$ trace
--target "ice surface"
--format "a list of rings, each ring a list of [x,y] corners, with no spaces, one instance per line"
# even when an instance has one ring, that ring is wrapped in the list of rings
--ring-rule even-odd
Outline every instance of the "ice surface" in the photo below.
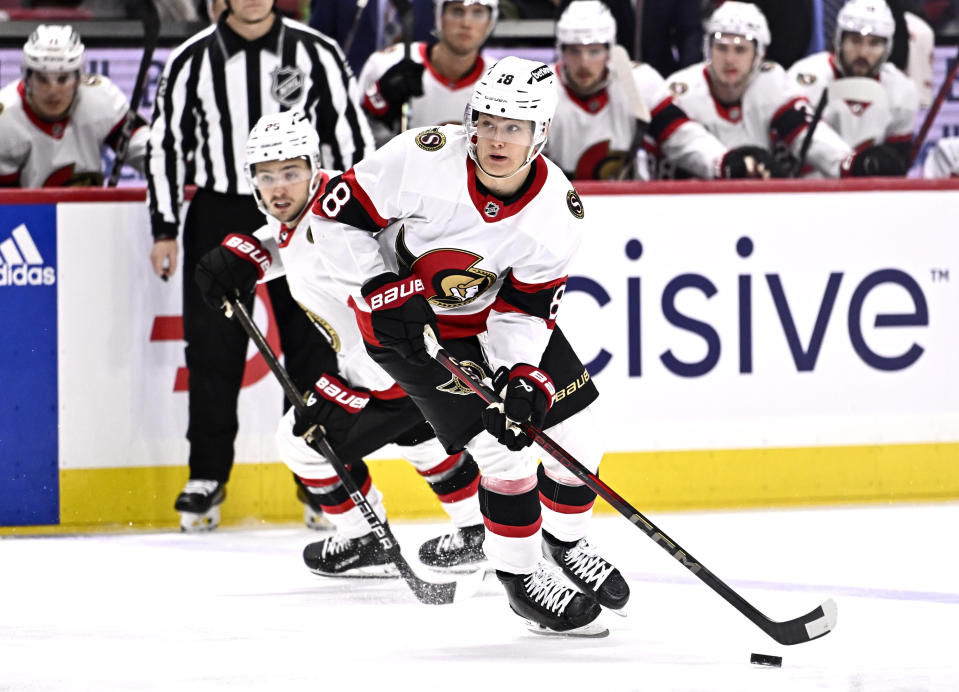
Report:
[[[839,605],[838,629],[820,640],[785,648],[775,643],[620,516],[597,518],[590,540],[621,568],[634,590],[626,618],[603,614],[612,635],[595,640],[546,638],[529,633],[508,608],[500,586],[491,574],[475,599],[448,606],[418,605],[402,581],[325,579],[308,573],[299,557],[303,546],[321,536],[304,528],[221,529],[205,536],[142,532],[90,537],[6,538],[0,541],[0,690],[232,690],[313,690],[487,692],[540,689],[552,692],[790,692],[956,692],[959,688],[956,624],[959,613],[959,563],[955,540],[959,503],[935,505],[650,515],[652,520],[698,560],[774,620],[800,616],[832,596]],[[420,542],[446,528],[441,523],[392,523],[411,561]],[[750,652],[783,656],[782,669],[750,665]]]

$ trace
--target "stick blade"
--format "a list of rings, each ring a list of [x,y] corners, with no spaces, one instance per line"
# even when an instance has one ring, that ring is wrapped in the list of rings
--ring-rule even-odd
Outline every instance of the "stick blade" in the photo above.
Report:
[[[415,581],[407,580],[411,587],[417,599],[424,604],[433,605],[445,605],[460,602],[476,595],[485,576],[485,569],[479,569],[451,582],[437,583],[425,581],[414,576]]]
[[[838,609],[834,600],[828,599],[821,605],[805,615],[790,621],[773,624],[766,632],[780,644],[789,645],[807,642],[824,636],[830,632],[836,627],[838,616]]]

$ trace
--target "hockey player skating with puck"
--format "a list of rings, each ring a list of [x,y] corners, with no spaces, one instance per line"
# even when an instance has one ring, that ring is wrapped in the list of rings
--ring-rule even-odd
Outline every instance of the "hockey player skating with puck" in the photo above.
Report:
[[[479,495],[486,531],[484,550],[506,590],[510,607],[537,632],[600,636],[608,631],[596,621],[603,607],[624,607],[630,591],[619,572],[585,540],[595,494],[552,459],[544,459],[542,467],[514,421],[529,421],[543,428],[594,472],[602,456],[602,436],[591,404],[599,393],[555,322],[566,283],[567,266],[584,232],[582,202],[559,168],[541,155],[557,103],[555,76],[547,65],[509,56],[494,64],[476,83],[462,126],[443,126],[404,133],[330,182],[314,209],[311,230],[329,272],[346,284],[368,351],[420,407],[449,454],[469,449],[482,473]],[[429,325],[454,357],[478,371],[495,372],[494,385],[506,398],[503,407],[489,407],[427,355],[422,334]],[[560,577],[556,563],[575,586]]]
[[[263,116],[250,133],[246,149],[246,169],[254,196],[268,223],[253,236],[233,234],[201,258],[195,276],[206,302],[221,308],[225,296],[247,300],[257,284],[285,275],[293,298],[302,306],[336,353],[337,371],[319,374],[314,391],[307,393],[308,414],[298,420],[291,408],[280,422],[276,437],[280,456],[306,487],[309,502],[335,525],[336,534],[306,547],[303,558],[310,570],[323,575],[354,576],[394,576],[397,572],[358,508],[348,495],[329,463],[299,436],[319,424],[382,521],[386,518],[382,499],[362,457],[393,441],[430,485],[457,528],[449,534],[427,541],[420,549],[421,561],[433,567],[459,567],[481,561],[483,528],[477,500],[478,467],[468,453],[447,454],[414,404],[367,354],[354,317],[340,284],[328,277],[317,256],[324,250],[312,243],[307,212],[329,178],[320,168],[320,144],[315,130],[301,112],[289,111]]]
[[[84,47],[77,32],[72,26],[40,25],[32,32],[23,48],[22,79],[5,86],[0,92],[0,186],[31,188],[73,186],[100,186],[104,178],[101,155],[104,144],[116,149],[129,105],[123,93],[105,76],[85,74]],[[147,128],[138,116],[129,145],[127,162],[142,171],[147,141]]]

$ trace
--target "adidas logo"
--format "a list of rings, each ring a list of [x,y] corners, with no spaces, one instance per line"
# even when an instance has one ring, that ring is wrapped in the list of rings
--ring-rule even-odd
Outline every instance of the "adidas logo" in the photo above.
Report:
[[[54,267],[43,266],[44,262],[25,224],[21,224],[11,232],[12,237],[0,242],[0,286],[52,286],[56,280],[56,273]]]

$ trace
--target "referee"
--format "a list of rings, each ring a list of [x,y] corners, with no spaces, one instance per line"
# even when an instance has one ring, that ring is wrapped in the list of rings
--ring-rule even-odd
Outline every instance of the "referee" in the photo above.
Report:
[[[184,531],[211,529],[219,524],[219,510],[233,463],[233,447],[238,428],[237,401],[246,359],[247,337],[240,326],[204,304],[193,278],[197,261],[230,233],[251,233],[266,223],[255,202],[244,172],[245,145],[249,131],[262,115],[292,109],[304,111],[319,133],[324,167],[345,170],[373,149],[369,127],[359,108],[356,81],[335,41],[276,12],[274,0],[227,0],[227,8],[215,24],[191,37],[171,53],[158,87],[147,153],[148,201],[154,245],[149,256],[155,273],[165,280],[176,271],[178,229],[183,222],[183,323],[189,381],[189,481],[174,503]],[[300,390],[308,389],[320,373],[335,367],[335,355],[290,296],[285,279],[267,283],[278,326],[287,368]],[[184,184],[190,180],[198,186],[196,194],[182,220]]]

